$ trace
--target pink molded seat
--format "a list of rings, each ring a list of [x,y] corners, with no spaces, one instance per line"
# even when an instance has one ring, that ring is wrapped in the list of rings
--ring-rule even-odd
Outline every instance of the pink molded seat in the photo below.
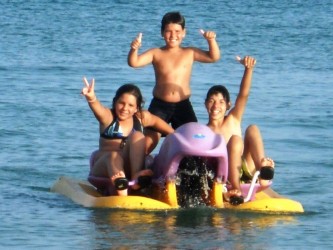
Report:
[[[165,139],[158,154],[154,159],[154,175],[156,179],[164,178],[162,179],[175,178],[177,173],[180,161],[187,156],[211,157],[217,159],[216,175],[224,184],[227,180],[228,172],[228,158],[226,146],[223,136],[214,133],[208,126],[193,122],[191,123],[187,123],[176,129],[175,133],[168,135]]]

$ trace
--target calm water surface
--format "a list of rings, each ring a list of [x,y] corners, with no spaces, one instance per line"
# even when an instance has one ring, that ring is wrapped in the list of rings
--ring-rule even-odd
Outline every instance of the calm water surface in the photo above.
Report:
[[[0,29],[1,134],[0,169],[0,248],[9,249],[247,249],[331,249],[332,224],[332,141],[333,65],[331,56],[333,36],[333,5],[331,1],[219,1],[175,1],[171,3],[154,1],[36,1],[1,0]],[[244,127],[254,122],[261,127],[267,154],[276,160],[277,169],[273,187],[276,191],[302,203],[306,212],[301,215],[271,215],[222,211],[204,208],[166,212],[131,211],[84,208],[61,196],[50,192],[50,188],[59,176],[64,175],[84,180],[87,176],[89,155],[98,145],[98,126],[84,99],[80,95],[82,75],[96,79],[96,92],[103,103],[110,104],[115,91],[122,83],[133,82],[139,85],[145,96],[147,108],[150,101],[154,78],[152,67],[134,69],[127,66],[126,57],[132,40],[139,32],[143,32],[143,50],[164,44],[160,34],[160,21],[164,13],[173,10],[180,10],[186,17],[187,35],[183,45],[206,48],[206,42],[199,34],[198,29],[215,30],[222,52],[222,59],[216,64],[195,64],[192,79],[192,102],[201,123],[205,123],[207,119],[203,104],[204,94],[211,85],[219,83],[229,87],[233,101],[238,91],[243,69],[233,60],[236,55],[251,55],[258,58],[250,98],[244,121]]]

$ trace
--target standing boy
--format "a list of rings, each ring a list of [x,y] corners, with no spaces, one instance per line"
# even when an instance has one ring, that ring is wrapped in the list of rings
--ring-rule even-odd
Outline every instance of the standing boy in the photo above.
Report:
[[[184,17],[178,12],[169,12],[164,15],[161,24],[161,34],[165,41],[165,46],[158,48],[153,48],[146,51],[139,55],[138,51],[141,45],[142,33],[131,43],[131,48],[128,55],[128,64],[132,67],[142,67],[149,64],[153,65],[155,73],[155,85],[153,91],[153,98],[148,110],[163,119],[175,129],[183,124],[190,122],[196,122],[197,119],[190,101],[191,91],[190,84],[192,68],[194,62],[211,63],[218,61],[220,58],[220,52],[219,47],[216,41],[216,36],[215,32],[201,30],[201,33],[208,43],[209,50],[205,51],[194,47],[181,47],[182,41],[186,34],[185,23]],[[162,134],[150,129],[146,136],[146,153],[149,154],[156,146]]]

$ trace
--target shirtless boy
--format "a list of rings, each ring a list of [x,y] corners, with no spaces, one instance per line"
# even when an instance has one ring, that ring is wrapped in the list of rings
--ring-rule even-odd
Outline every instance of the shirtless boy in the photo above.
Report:
[[[218,61],[220,58],[220,52],[219,47],[216,41],[216,36],[215,32],[201,30],[201,33],[208,43],[209,50],[205,51],[194,47],[181,47],[181,44],[186,34],[185,21],[184,17],[178,12],[169,12],[164,15],[161,24],[161,34],[165,41],[165,46],[158,48],[152,48],[139,55],[138,51],[141,45],[142,37],[141,32],[131,44],[131,48],[128,55],[128,64],[132,67],[142,67],[149,64],[153,65],[155,73],[155,85],[153,91],[153,98],[148,110],[163,119],[175,129],[183,124],[190,122],[196,122],[197,119],[190,101],[191,91],[190,84],[192,68],[194,62],[211,63]],[[149,154],[156,146],[161,136],[161,134],[151,130],[146,135],[146,153]]]
[[[257,61],[251,57],[247,56],[242,59],[238,56],[237,59],[245,68],[238,95],[234,107],[227,113],[227,111],[232,107],[228,90],[223,86],[219,85],[215,85],[208,90],[205,104],[209,117],[208,125],[213,131],[222,135],[227,143],[229,171],[229,181],[232,187],[226,196],[230,198],[230,202],[236,205],[243,202],[243,197],[241,197],[240,180],[241,171],[245,172],[250,179],[256,170],[261,170],[261,177],[259,177],[260,186],[264,189],[269,185],[269,179],[273,178],[274,171],[274,162],[272,159],[265,157],[263,141],[258,127],[254,125],[250,125],[246,130],[244,140],[242,139],[241,122],[246,106],[251,86],[253,69]]]

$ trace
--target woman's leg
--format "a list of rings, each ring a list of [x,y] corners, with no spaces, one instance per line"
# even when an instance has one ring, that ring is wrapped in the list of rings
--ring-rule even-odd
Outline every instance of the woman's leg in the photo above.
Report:
[[[128,175],[129,179],[136,179],[140,176],[146,175],[150,176],[152,175],[152,171],[148,169],[144,170],[145,154],[145,147],[146,145],[145,140],[145,136],[140,132],[135,131],[130,137],[129,137],[124,150],[124,154],[125,164],[128,164],[129,169],[129,173]],[[134,186],[131,188],[136,189],[140,187],[138,187]]]
[[[123,169],[124,163],[123,159],[119,151],[113,151],[111,152],[101,152],[97,153],[96,158],[97,158],[91,170],[91,174],[95,176],[106,177],[110,179],[113,184],[117,178],[124,177],[125,177],[124,168]],[[127,194],[127,189],[125,190],[117,190],[118,195],[122,196],[126,196]],[[103,154],[101,155],[99,157],[99,154]]]
[[[91,174],[95,176],[106,177],[110,178],[115,174],[116,174],[121,171],[124,171],[123,167],[124,163],[121,155],[120,152],[116,151],[111,151],[113,152],[98,152],[95,157],[96,159],[93,166],[91,170]]]

